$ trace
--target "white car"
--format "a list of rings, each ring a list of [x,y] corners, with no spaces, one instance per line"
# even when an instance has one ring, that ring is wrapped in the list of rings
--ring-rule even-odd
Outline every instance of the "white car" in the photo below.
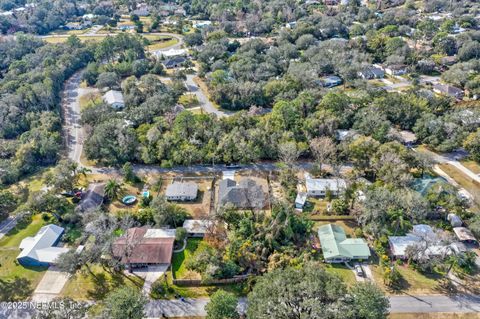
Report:
[[[364,277],[365,274],[364,273],[363,269],[360,264],[355,264],[354,267],[356,274],[360,277]]]

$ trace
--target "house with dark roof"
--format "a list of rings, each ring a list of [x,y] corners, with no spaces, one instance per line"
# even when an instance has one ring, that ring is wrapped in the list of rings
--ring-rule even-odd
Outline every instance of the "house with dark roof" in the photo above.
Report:
[[[21,251],[17,258],[19,263],[25,266],[48,266],[55,263],[55,260],[63,253],[68,252],[69,248],[55,247],[59,241],[65,229],[54,224],[50,224],[42,227],[34,237],[27,237],[22,240],[19,247]]]
[[[170,59],[168,59],[164,61],[163,62],[164,67],[168,69],[177,68],[183,66],[183,64],[187,61],[185,57],[179,56],[177,56]]]
[[[166,191],[165,195],[167,200],[176,201],[191,201],[197,199],[198,189],[198,184],[191,182],[174,182],[168,185]]]
[[[337,86],[342,84],[343,82],[341,78],[335,75],[332,75],[328,76],[321,78],[321,82],[323,86],[323,87],[330,88]]]
[[[437,84],[433,86],[433,91],[436,93],[454,98],[458,100],[462,100],[464,96],[464,92],[462,89],[446,84]]]
[[[93,210],[102,205],[104,200],[105,192],[105,183],[94,183],[89,185],[88,189],[82,197],[81,201],[76,209],[82,213]]]
[[[129,269],[148,266],[149,265],[170,265],[172,256],[175,237],[175,229],[150,229],[146,227],[135,227],[127,230],[124,235],[116,239],[112,246],[113,252],[113,256],[123,264],[129,267]]]
[[[266,197],[264,192],[262,186],[257,184],[253,179],[244,179],[237,184],[237,182],[228,178],[222,180],[219,182],[218,201],[219,206],[230,204],[239,209],[249,209],[253,208],[260,209],[266,205]]]
[[[366,67],[366,68],[358,72],[358,76],[362,78],[367,80],[372,79],[379,79],[384,77],[385,76],[385,72],[380,68],[372,66],[368,67]]]

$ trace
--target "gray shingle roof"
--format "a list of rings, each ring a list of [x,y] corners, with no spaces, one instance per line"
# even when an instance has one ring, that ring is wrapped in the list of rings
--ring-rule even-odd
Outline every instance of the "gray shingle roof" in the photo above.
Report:
[[[165,193],[167,198],[170,197],[186,197],[193,198],[197,197],[198,189],[198,185],[192,182],[173,182],[173,183],[167,186],[166,193]]]
[[[244,179],[238,184],[234,181],[230,179],[225,179],[219,182],[219,204],[222,205],[231,204],[238,208],[255,208],[259,209],[264,207],[266,202],[265,195],[263,188],[259,185],[252,179]]]

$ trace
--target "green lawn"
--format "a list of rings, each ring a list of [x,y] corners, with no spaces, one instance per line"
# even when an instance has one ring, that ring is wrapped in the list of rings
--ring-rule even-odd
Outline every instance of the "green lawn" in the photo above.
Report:
[[[159,41],[152,44],[148,46],[148,50],[157,50],[169,47],[174,45],[178,43],[178,40],[174,38],[175,39],[173,39],[166,41]]]
[[[200,251],[206,248],[207,244],[200,238],[188,238],[186,249],[179,253],[174,253],[172,261],[172,271],[177,279],[183,278],[194,279],[200,279],[200,275],[194,272],[190,271],[186,268],[186,262],[196,251]]]
[[[99,265],[94,265],[89,267],[91,268],[93,275],[89,273],[86,269],[83,269],[70,279],[69,280],[61,292],[61,296],[65,297],[69,297],[76,300],[100,300],[104,298],[107,293],[118,287],[126,285],[140,289],[143,285],[143,279],[139,277],[131,275],[132,276],[127,276],[121,273],[111,273],[105,270]]]
[[[24,299],[29,297],[43,276],[44,272],[46,271],[46,267],[25,267],[17,263],[16,258],[20,252],[19,245],[22,240],[26,237],[35,235],[44,224],[40,215],[35,215],[31,223],[27,224],[20,224],[9,232],[0,242],[0,297],[3,300],[13,300]]]
[[[330,273],[334,274],[341,278],[348,286],[354,285],[356,283],[356,279],[354,274],[352,270],[349,269],[349,268],[342,264],[326,264],[325,266],[325,270]]]

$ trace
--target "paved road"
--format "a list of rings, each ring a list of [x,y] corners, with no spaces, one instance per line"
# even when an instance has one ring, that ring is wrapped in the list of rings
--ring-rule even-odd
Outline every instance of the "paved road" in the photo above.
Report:
[[[455,295],[451,296],[439,295],[428,295],[426,296],[419,295],[415,296],[390,296],[390,313],[480,313],[480,296],[476,295]],[[183,300],[152,300],[145,306],[145,318],[159,318],[163,316],[171,318],[174,317],[202,317],[206,316],[205,307],[209,300],[208,298],[188,299]],[[15,310],[0,308],[0,318],[11,319],[28,319],[32,318],[33,311],[31,309],[23,310]],[[238,310],[244,312],[246,308],[246,301],[243,297],[239,303]]]
[[[76,162],[80,162],[81,155],[83,150],[84,132],[80,122],[81,117],[80,102],[81,97],[89,93],[98,92],[98,90],[93,88],[81,88],[80,85],[83,73],[83,70],[76,73],[66,82],[61,102],[64,119],[64,123],[65,143],[68,153],[68,158]]]
[[[2,239],[10,230],[14,228],[17,223],[17,220],[18,216],[10,216],[0,223],[0,239]]]
[[[204,111],[208,113],[215,114],[219,117],[224,117],[229,116],[233,114],[232,112],[226,112],[218,109],[213,105],[209,99],[205,94],[192,79],[196,76],[192,74],[188,74],[185,83],[189,92],[194,93],[200,103],[200,105]]]

